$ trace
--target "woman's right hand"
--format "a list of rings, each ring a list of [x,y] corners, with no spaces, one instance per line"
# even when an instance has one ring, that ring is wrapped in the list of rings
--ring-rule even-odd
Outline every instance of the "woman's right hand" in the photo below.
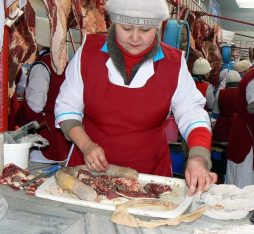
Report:
[[[101,171],[105,171],[107,170],[109,165],[108,165],[103,148],[97,144],[93,142],[91,142],[83,151],[84,159],[85,163],[89,170],[101,172]]]

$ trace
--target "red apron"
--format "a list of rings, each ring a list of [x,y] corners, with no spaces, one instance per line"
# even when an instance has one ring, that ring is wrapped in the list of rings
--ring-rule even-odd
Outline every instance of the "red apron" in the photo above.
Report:
[[[167,58],[154,63],[155,74],[151,77],[143,87],[137,88],[128,88],[112,84],[108,78],[108,70],[105,64],[109,58],[107,53],[100,51],[105,41],[92,38],[88,38],[82,52],[81,63],[81,72],[84,84],[84,95],[85,110],[83,123],[87,133],[92,140],[103,147],[108,163],[130,167],[140,172],[165,176],[172,176],[171,163],[168,145],[163,124],[164,124],[169,111],[171,99],[177,86],[179,72],[181,61],[181,53],[177,50],[161,44],[164,54]],[[70,161],[71,166],[85,163],[83,157],[77,149],[75,149]]]
[[[219,97],[218,102],[220,113],[213,130],[213,140],[217,141],[228,142],[228,139],[232,123],[233,114],[235,113],[236,109],[238,93],[238,87],[232,87],[230,88],[226,88],[219,91]]]
[[[246,89],[248,83],[254,79],[254,69],[252,69],[248,72],[247,72],[240,82],[238,95],[237,110],[233,118],[231,132],[230,132],[228,148],[227,149],[227,158],[232,161],[236,163],[240,163],[244,161],[247,155],[250,151],[251,147],[254,147],[253,137],[254,133],[254,114],[250,114],[247,112]]]

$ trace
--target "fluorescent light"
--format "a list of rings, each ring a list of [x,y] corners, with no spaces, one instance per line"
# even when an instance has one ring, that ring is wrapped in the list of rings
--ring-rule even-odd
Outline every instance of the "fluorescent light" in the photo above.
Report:
[[[236,0],[237,3],[239,8],[254,8],[254,1],[252,0]]]

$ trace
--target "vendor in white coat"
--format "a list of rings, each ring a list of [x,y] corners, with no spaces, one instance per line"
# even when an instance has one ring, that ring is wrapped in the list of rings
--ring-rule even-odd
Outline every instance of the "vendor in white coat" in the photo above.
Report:
[[[234,184],[242,188],[247,185],[254,185],[254,162],[253,157],[254,135],[254,68],[247,72],[240,82],[238,96],[237,105],[237,109],[232,121],[232,126],[231,131],[229,137],[229,142],[227,150],[227,165],[226,178],[225,183],[230,184]]]
[[[213,86],[207,81],[209,74],[212,69],[209,62],[205,59],[200,57],[194,62],[192,72],[192,76],[196,84],[197,89],[199,90],[206,99],[206,103],[205,108],[207,111],[211,111],[213,106],[214,99]]]
[[[101,171],[107,170],[109,163],[134,168],[139,172],[165,176],[172,176],[171,161],[169,155],[169,149],[164,129],[164,125],[168,114],[172,110],[181,133],[189,146],[189,157],[185,173],[187,183],[190,188],[189,194],[204,190],[217,180],[217,174],[210,172],[211,164],[210,157],[211,131],[209,118],[207,113],[203,108],[206,100],[197,89],[186,64],[183,53],[160,42],[158,34],[162,21],[169,17],[169,10],[166,0],[107,0],[106,9],[110,16],[112,23],[107,39],[101,35],[88,35],[85,43],[78,50],[66,70],[66,79],[61,87],[55,106],[56,126],[60,125],[66,137],[72,140],[77,146],[70,159],[70,165],[86,164],[90,170]]]

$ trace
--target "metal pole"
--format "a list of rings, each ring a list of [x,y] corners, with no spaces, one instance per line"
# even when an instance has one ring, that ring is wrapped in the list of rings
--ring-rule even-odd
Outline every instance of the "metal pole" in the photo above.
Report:
[[[248,25],[253,26],[254,26],[254,23],[247,22],[234,19],[226,17],[224,17],[216,15],[210,14],[206,12],[195,11],[193,12],[197,12],[201,14],[201,16],[208,15],[206,16],[211,16],[216,18],[220,18],[221,19],[230,21],[239,23]]]

